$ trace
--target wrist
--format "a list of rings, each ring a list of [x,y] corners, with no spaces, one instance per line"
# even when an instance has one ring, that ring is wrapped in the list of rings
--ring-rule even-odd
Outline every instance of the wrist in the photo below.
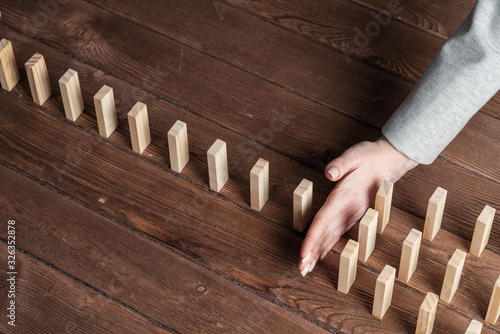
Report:
[[[418,166],[418,163],[416,162],[399,151],[383,136],[375,142],[377,144],[384,158],[389,165],[388,171],[389,173],[388,178],[392,179],[391,182],[395,182],[410,170]]]

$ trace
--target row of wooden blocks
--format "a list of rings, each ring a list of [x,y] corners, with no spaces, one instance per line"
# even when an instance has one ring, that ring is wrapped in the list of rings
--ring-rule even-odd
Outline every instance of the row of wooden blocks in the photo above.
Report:
[[[99,134],[107,138],[117,129],[118,123],[113,88],[104,85],[93,97]],[[43,56],[36,52],[25,64],[30,88],[34,102],[41,105],[51,96],[52,92],[46,64]],[[75,122],[84,110],[84,106],[78,74],[76,70],[70,69],[58,80],[61,93],[66,117]],[[141,155],[151,141],[149,122],[147,107],[144,103],[137,102],[128,114],[129,125],[132,149]],[[226,142],[217,139],[207,152],[210,188],[218,193],[229,179]],[[187,129],[186,123],[178,120],[168,132],[168,141],[171,169],[180,173],[189,161],[189,153]],[[253,209],[260,211],[269,197],[269,162],[260,158],[250,172],[250,202]],[[301,232],[306,228],[312,217],[312,200],[313,186],[312,182],[304,179],[298,186],[294,193],[294,228]],[[0,75],[2,87],[9,91],[18,83],[20,79],[11,42],[4,38],[0,43]]]
[[[385,181],[381,186],[377,193],[375,205],[376,210],[369,208],[359,223],[358,242],[350,239],[341,253],[339,271],[338,291],[347,294],[355,281],[358,259],[365,264],[375,247],[376,234],[384,231],[389,219],[392,198],[393,184]],[[443,189],[438,187],[429,201],[423,233],[413,228],[403,243],[398,278],[401,282],[408,283],[411,277],[416,270],[422,236],[428,240],[432,240],[440,229],[447,192]],[[381,320],[391,304],[393,287],[396,273],[396,269],[387,264],[380,274],[376,282],[372,315]],[[450,303],[458,288],[466,256],[464,251],[457,249],[449,261],[446,269],[440,297],[445,303]],[[487,204],[477,219],[469,253],[479,257],[488,242],[496,210]],[[417,333],[431,333],[438,301],[438,296],[430,292],[422,303],[419,313],[417,328]],[[500,276],[494,287],[485,320],[494,325],[498,320],[500,313]],[[467,333],[478,333],[474,329],[481,330],[482,326],[481,322],[473,321]]]

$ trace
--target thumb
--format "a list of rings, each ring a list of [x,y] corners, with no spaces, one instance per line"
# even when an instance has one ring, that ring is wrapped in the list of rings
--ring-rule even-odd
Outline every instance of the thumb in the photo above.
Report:
[[[357,162],[356,155],[352,154],[350,149],[343,153],[340,157],[336,158],[326,165],[325,170],[325,174],[328,179],[332,181],[337,181],[356,168]]]

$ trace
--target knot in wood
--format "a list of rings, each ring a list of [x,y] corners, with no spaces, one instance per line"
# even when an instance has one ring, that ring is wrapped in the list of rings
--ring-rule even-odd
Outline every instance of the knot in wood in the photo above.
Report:
[[[205,293],[208,289],[206,285],[200,284],[195,287],[195,291],[200,294],[201,294]]]

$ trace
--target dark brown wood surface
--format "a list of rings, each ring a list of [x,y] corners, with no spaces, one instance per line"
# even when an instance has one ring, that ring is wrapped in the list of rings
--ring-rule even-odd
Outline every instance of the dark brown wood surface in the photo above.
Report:
[[[12,40],[22,79],[13,91],[0,93],[0,210],[2,219],[0,239],[7,244],[7,219],[16,219],[18,245],[18,326],[14,329],[2,320],[0,331],[8,333],[59,333],[268,332],[411,333],[415,330],[418,307],[428,291],[439,294],[447,262],[456,248],[468,250],[476,218],[486,204],[500,209],[499,131],[500,127],[498,95],[481,110],[431,166],[418,166],[396,184],[390,223],[366,265],[359,265],[357,280],[348,296],[336,292],[339,255],[349,238],[357,239],[357,227],[348,232],[314,271],[304,279],[296,268],[302,236],[291,229],[293,191],[303,177],[314,181],[314,206],[316,211],[334,185],[323,176],[323,166],[355,142],[377,139],[383,124],[411,90],[442,43],[460,23],[473,5],[472,1],[401,1],[402,10],[364,49],[352,50],[356,26],[363,26],[388,5],[385,1],[174,1],[162,2],[114,1],[1,1],[0,37]],[[450,305],[440,302],[435,325],[435,333],[463,333],[472,318],[485,323],[483,333],[500,333],[500,326],[483,322],[492,288],[500,272],[500,230],[497,216],[487,249],[479,259],[468,255],[459,291]],[[442,229],[433,242],[423,241],[418,269],[408,285],[396,281],[392,307],[381,322],[370,315],[376,277],[387,263],[398,268],[402,243],[411,228],[422,229],[428,199],[438,185],[449,190]],[[54,94],[42,107],[32,103],[23,64],[35,51],[45,55]],[[108,140],[98,135],[92,96],[105,84],[114,88],[120,127]],[[57,81],[69,67],[79,72],[86,112],[74,123],[65,118]],[[219,194],[209,191],[206,151],[217,138],[227,141],[231,178]],[[131,150],[126,114],[137,101],[147,103],[153,141],[141,156]],[[166,134],[178,118],[188,124],[191,160],[180,175],[170,170]],[[269,201],[260,213],[249,208],[249,171],[260,156],[270,161],[271,193]],[[6,307],[6,245],[2,245],[0,272],[1,310]]]

